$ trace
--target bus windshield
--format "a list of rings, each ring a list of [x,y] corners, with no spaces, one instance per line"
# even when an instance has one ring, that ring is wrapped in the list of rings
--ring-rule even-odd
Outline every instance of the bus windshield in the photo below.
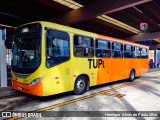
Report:
[[[41,39],[40,34],[29,32],[31,33],[27,33],[19,34],[15,35],[13,47],[12,51],[13,55],[12,60],[12,69],[14,72],[28,74],[33,72],[39,67],[41,59],[40,60],[41,56],[40,52],[41,46]]]

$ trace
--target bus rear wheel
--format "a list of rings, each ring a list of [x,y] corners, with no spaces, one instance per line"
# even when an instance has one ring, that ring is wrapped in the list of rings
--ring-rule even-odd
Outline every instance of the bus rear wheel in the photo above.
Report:
[[[76,79],[74,87],[74,92],[76,95],[80,95],[86,92],[87,90],[88,85],[87,87],[87,81],[86,77],[82,76],[80,76]]]
[[[129,77],[129,82],[133,82],[135,79],[135,70],[131,70]]]

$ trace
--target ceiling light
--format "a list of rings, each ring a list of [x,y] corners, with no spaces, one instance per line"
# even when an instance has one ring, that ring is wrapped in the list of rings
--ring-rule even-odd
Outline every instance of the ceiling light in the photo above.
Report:
[[[6,25],[0,24],[0,28],[2,25],[2,27],[6,27],[15,29],[15,27]]]
[[[134,5],[133,7],[134,9],[140,13],[143,14],[143,11],[142,11],[136,7]]]
[[[82,7],[84,6],[72,0],[52,0],[54,1],[68,7],[72,9],[77,9],[81,7]]]
[[[0,13],[1,14],[12,17],[18,18],[19,16],[12,15],[7,13],[1,12]]]
[[[135,28],[128,25],[124,23],[110,17],[106,15],[103,15],[96,17],[102,20],[110,23],[118,26],[132,32],[138,34],[140,33],[140,30],[136,29]]]

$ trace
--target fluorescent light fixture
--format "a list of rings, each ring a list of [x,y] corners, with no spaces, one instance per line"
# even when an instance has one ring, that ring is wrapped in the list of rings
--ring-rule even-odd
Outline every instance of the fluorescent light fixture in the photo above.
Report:
[[[139,34],[141,33],[140,30],[137,29],[124,23],[110,17],[106,15],[100,15],[102,16],[98,16],[97,18],[104,21],[120,27],[134,33]],[[84,6],[72,0],[53,0],[53,1],[63,5],[70,8],[75,10],[76,9],[83,7]],[[136,8],[135,9],[137,8],[134,6],[132,6]],[[141,12],[143,13],[142,10]]]
[[[72,0],[52,0],[54,1],[68,7],[72,9],[77,9],[81,7],[82,7],[84,6]]]
[[[136,29],[135,28],[128,25],[124,23],[110,17],[106,15],[100,15],[102,16],[98,16],[97,18],[110,23],[125,29],[134,33],[139,34],[140,32],[140,30]]]
[[[0,24],[0,28],[2,25],[2,27],[6,27],[15,29],[15,27],[6,25]]]
[[[7,13],[1,12],[0,13],[0,14],[12,17],[16,18],[20,17],[18,16],[12,15]]]
[[[139,9],[137,7],[133,6],[134,9],[140,13],[143,14],[143,12]]]

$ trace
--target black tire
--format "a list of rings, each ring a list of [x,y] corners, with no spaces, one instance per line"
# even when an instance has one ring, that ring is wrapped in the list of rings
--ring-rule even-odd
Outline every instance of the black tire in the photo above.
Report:
[[[82,76],[80,76],[76,79],[74,87],[74,92],[76,95],[80,95],[86,92],[87,90],[87,88],[88,86],[86,77]]]
[[[132,70],[130,73],[129,78],[129,82],[133,82],[135,79],[135,70]]]

